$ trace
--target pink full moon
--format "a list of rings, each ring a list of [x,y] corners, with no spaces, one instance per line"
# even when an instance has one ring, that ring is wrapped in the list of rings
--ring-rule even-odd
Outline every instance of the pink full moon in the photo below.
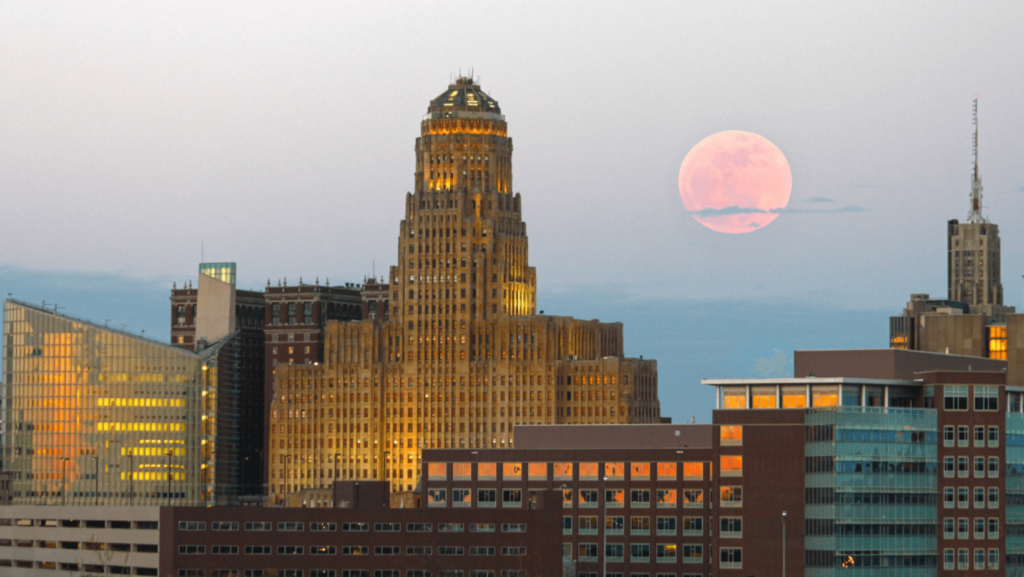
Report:
[[[711,135],[701,141],[688,152],[681,165],[679,175],[679,190],[684,206],[698,222],[715,231],[734,234],[742,234],[763,228],[777,218],[780,210],[788,204],[792,187],[792,177],[789,165],[783,153],[766,138],[754,133],[732,130]]]

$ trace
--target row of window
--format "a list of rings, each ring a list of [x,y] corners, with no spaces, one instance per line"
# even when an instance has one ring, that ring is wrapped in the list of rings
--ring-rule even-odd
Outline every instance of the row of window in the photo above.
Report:
[[[943,519],[943,537],[946,539],[966,539],[970,538],[979,539],[999,539],[999,518],[974,518],[973,525],[973,534],[970,532],[971,524],[969,518],[960,518],[956,519],[949,517]]]
[[[704,490],[696,489],[684,489],[680,491],[675,489],[633,489],[628,492],[630,498],[628,502],[631,508],[650,508],[654,496],[656,508],[677,508],[680,495],[683,508],[703,508],[704,498]],[[563,490],[563,508],[595,508],[599,506],[599,489],[581,489],[577,491],[578,498],[574,499],[572,490]],[[720,487],[722,507],[742,507],[742,487],[734,486]],[[521,508],[523,501],[523,489],[501,489],[502,507],[509,508]],[[604,506],[611,508],[620,508],[625,506],[627,493],[625,489],[605,489]],[[473,490],[468,488],[453,488],[451,494],[453,507],[473,507]],[[447,507],[449,490],[444,488],[435,488],[426,490],[428,507]],[[498,489],[476,489],[476,507],[497,507]]]
[[[679,463],[576,463],[566,462],[542,463],[527,463],[525,468],[529,480],[547,481],[550,469],[554,480],[572,481],[576,472],[580,481],[614,480],[624,480],[627,469],[631,480],[650,480],[652,471],[656,471],[658,480],[676,481]],[[472,480],[475,467],[477,480],[497,480],[498,463],[428,463],[428,481],[442,481],[448,479],[449,464],[451,467],[451,479],[456,480]],[[722,476],[737,475],[742,472],[742,455],[721,456]],[[523,480],[524,463],[500,463],[503,480]],[[682,463],[683,479],[703,480],[705,463],[701,462]],[[742,440],[742,431],[730,433],[730,438]],[[735,429],[741,427],[722,427]]]
[[[373,524],[373,531],[377,533],[396,533],[402,531],[402,524],[397,522],[380,522]],[[333,522],[309,522],[309,532],[338,532],[339,523]],[[179,531],[205,531],[208,527],[206,521],[179,521],[178,526]],[[363,522],[340,523],[341,532],[370,532],[370,523]],[[413,533],[434,532],[435,523],[407,523],[405,527],[406,532]],[[273,530],[273,522],[244,522],[244,531],[264,532]],[[210,526],[213,531],[239,531],[240,522],[213,521]],[[305,522],[278,522],[276,531],[289,532],[305,531]],[[527,523],[502,523],[500,527],[502,533],[526,533]],[[465,532],[465,523],[437,523],[437,532]],[[497,527],[496,523],[470,523],[469,532],[494,533]]]
[[[346,546],[314,545],[308,546],[285,545],[276,547],[276,555],[304,555],[308,548],[308,555],[335,555],[340,554],[346,556],[364,556],[370,554],[370,546]],[[248,545],[241,548],[245,555],[272,555],[275,551],[275,547],[270,545]],[[378,556],[403,556],[402,546],[373,546],[373,555]],[[208,549],[207,545],[178,545],[178,555],[206,555]],[[240,547],[236,545],[213,545],[209,547],[211,555],[239,555]],[[460,546],[438,546],[436,555],[447,556],[464,556],[467,548]],[[525,556],[528,552],[526,546],[504,546],[499,548],[501,556]],[[493,546],[468,547],[470,556],[494,556],[498,549]],[[432,547],[405,547],[405,555],[410,556],[433,555]]]
[[[733,538],[742,537],[742,517],[720,517],[719,524],[722,537]],[[576,530],[579,535],[599,535],[600,522],[598,516],[581,516],[574,519],[577,526]],[[674,517],[655,517],[656,536],[672,536],[677,535],[678,519]],[[704,531],[704,519],[700,517],[682,517],[682,536],[702,536]],[[629,530],[629,535],[651,535],[651,517],[631,516]],[[625,516],[606,516],[604,522],[606,535],[625,535]],[[563,535],[573,535],[574,517],[563,516]]]
[[[246,569],[242,571],[235,569],[212,569],[209,577],[305,577],[304,569]],[[307,577],[371,577],[371,571],[363,569],[309,569]],[[468,571],[470,577],[527,577],[527,572],[522,570],[497,570],[477,569]],[[372,577],[403,577],[400,569],[377,569],[372,572]],[[178,570],[178,577],[207,577],[205,570],[187,568]],[[431,569],[410,569],[405,571],[405,577],[432,577]],[[465,577],[464,570],[444,569],[436,573],[437,577]],[[579,573],[579,577],[596,577],[596,574]],[[631,574],[630,577],[650,577],[650,574]],[[655,577],[675,577],[675,574],[659,574]],[[684,577],[702,577],[699,575],[684,575]],[[607,577],[615,577],[616,574],[609,573]],[[617,577],[624,577],[620,573]]]
[[[944,446],[949,447],[957,446],[962,447],[968,447],[970,443],[970,426],[955,426],[950,425],[943,426],[943,434]],[[999,426],[974,426],[973,431],[974,447],[982,447],[986,446],[986,439],[988,447],[999,447]]]
[[[957,457],[949,456],[945,456],[943,462],[943,469],[944,477],[948,478],[953,477],[966,478],[970,476],[971,468],[971,458],[967,456],[961,456]],[[973,473],[975,478],[983,478],[987,476],[989,478],[999,478],[999,457],[987,457],[977,456],[973,458]]]
[[[945,487],[943,490],[943,498],[944,508],[969,508],[971,503],[970,498],[971,491],[969,487]],[[973,503],[974,508],[985,508],[987,503],[988,508],[995,509],[999,508],[999,487],[993,487],[975,487],[973,492],[974,496]]]
[[[970,560],[970,549],[964,548],[959,549],[947,548],[943,550],[943,568],[946,570],[967,570],[971,569]],[[976,548],[974,551],[974,561],[973,570],[995,569],[999,569],[999,549],[987,549],[987,568],[986,565],[986,550],[981,548]]]
[[[674,563],[678,561],[685,563],[703,563],[704,545],[679,545],[671,544],[654,544],[653,549],[655,563]],[[719,561],[721,569],[742,569],[742,547],[720,547],[719,552]],[[629,562],[636,563],[652,562],[652,545],[641,543],[629,543]],[[599,549],[597,543],[578,543],[575,548],[578,562],[597,562]],[[626,544],[608,543],[605,547],[604,560],[608,562],[626,562]],[[572,559],[573,543],[563,543],[563,558]]]
[[[998,411],[998,403],[999,387],[991,385],[976,385],[972,387],[965,385],[944,385],[943,390],[944,409],[951,411],[968,411],[968,388],[974,388],[974,411]]]

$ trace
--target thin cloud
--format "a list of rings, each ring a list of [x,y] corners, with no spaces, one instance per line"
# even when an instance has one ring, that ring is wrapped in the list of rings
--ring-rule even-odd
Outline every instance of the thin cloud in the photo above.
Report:
[[[842,207],[823,209],[794,209],[784,208],[773,212],[784,213],[847,213],[866,212],[870,209],[854,205],[851,205]]]
[[[793,213],[847,213],[866,212],[870,210],[860,206],[852,205],[842,207],[832,208],[801,209],[799,208],[785,208],[770,210],[732,206],[719,209],[709,208],[693,211],[689,214],[698,217],[711,218],[716,217],[749,214],[770,214]]]

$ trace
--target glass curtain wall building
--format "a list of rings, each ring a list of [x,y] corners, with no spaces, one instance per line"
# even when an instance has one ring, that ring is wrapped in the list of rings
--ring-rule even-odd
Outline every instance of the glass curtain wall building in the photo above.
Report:
[[[806,415],[805,472],[806,509],[805,574],[810,577],[838,576],[848,569],[888,568],[907,576],[934,575],[936,570],[937,492],[937,420],[935,410],[845,406],[809,410]]]
[[[229,493],[238,480],[217,472],[222,465],[217,459],[218,398],[224,396],[217,383],[218,345],[202,356],[134,335],[47,311],[9,299],[4,305],[4,418],[6,429],[3,448],[5,471],[10,473],[13,504],[80,505],[196,505],[216,503],[219,493]]]

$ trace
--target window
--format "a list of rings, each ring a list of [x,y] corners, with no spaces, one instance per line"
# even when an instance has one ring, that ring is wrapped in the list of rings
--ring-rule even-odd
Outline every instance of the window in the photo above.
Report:
[[[571,489],[562,489],[562,498],[563,508],[572,508],[573,504],[573,495]]]
[[[375,523],[374,528],[374,532],[401,532],[401,523]],[[311,530],[314,530],[313,526],[318,524],[311,524]],[[330,525],[335,525],[334,523],[330,523]]]
[[[999,478],[999,457],[988,457],[988,478]]]
[[[974,447],[983,447],[985,444],[985,432],[986,428],[983,426],[974,426]]]
[[[631,497],[630,506],[636,508],[643,508],[650,507],[650,490],[644,489],[633,489],[631,492]]]
[[[598,463],[579,463],[579,476],[580,480],[597,480],[598,474]]]
[[[303,555],[304,551],[304,546],[290,546],[277,546],[277,555]]]
[[[611,516],[609,517],[605,517],[605,522],[606,526],[605,529],[607,534],[612,535],[620,535],[624,534],[624,517],[620,516]]]
[[[991,509],[997,509],[999,506],[999,491],[998,487],[990,487],[988,490],[988,507]]]
[[[986,529],[986,518],[974,518],[974,533],[973,537],[977,540],[981,539],[985,539]]]
[[[502,466],[503,470],[502,472],[503,480],[520,480],[522,477],[522,463],[503,463]]]
[[[948,517],[943,519],[943,539],[955,539],[955,525],[954,527],[955,519]]]
[[[477,463],[477,472],[478,480],[496,480],[497,476],[497,467],[496,463]]]
[[[213,545],[211,548],[211,554],[216,555],[238,555],[238,546],[232,545]]]
[[[310,569],[310,577],[336,577],[336,570],[332,569]]]
[[[949,447],[954,446],[955,442],[955,427],[948,425],[943,427],[943,432],[944,446]]]
[[[477,547],[470,547],[469,552],[470,556],[494,556],[496,549],[494,546],[479,546]]]
[[[239,522],[215,522],[217,521],[211,523],[211,529],[214,531],[238,531],[239,527]]]
[[[598,557],[598,547],[596,543],[580,543],[578,546],[578,562],[596,562]]]
[[[309,551],[309,555],[336,555],[337,551],[336,546],[310,546]]]
[[[988,429],[988,447],[999,447],[999,426],[989,426]]]
[[[969,508],[969,495],[968,488],[964,487],[958,487],[957,490],[957,504],[958,508]]]
[[[631,480],[650,480],[650,463],[630,463],[630,476]]]
[[[955,476],[955,458],[951,456],[946,456],[943,460],[943,467],[944,477],[950,478]]]
[[[526,533],[527,529],[527,524],[510,524],[506,523],[501,525],[501,532],[506,533]]]
[[[726,538],[738,538],[742,537],[742,517],[720,517],[720,523],[721,537]]]
[[[954,489],[950,487],[945,487],[943,497],[944,508],[955,508],[955,493]]]
[[[742,487],[734,486],[727,486],[725,487],[721,487],[720,503],[722,507],[742,507]]]
[[[969,538],[969,520],[966,518],[959,518],[957,521],[957,539],[965,539]]]
[[[478,489],[477,494],[477,507],[496,507],[496,489]]]
[[[447,489],[438,489],[428,489],[427,493],[428,501],[428,507],[445,507],[447,499]]]
[[[495,523],[474,523],[470,525],[470,532],[492,533],[495,532]]]
[[[196,555],[200,554],[205,555],[206,553],[206,545],[179,545],[178,549],[178,553],[182,555]]]
[[[985,457],[974,457],[974,477],[978,478],[985,477],[986,473],[986,461]]]
[[[431,556],[433,551],[432,547],[414,546],[406,547],[405,555],[410,556]]]
[[[661,481],[676,481],[677,467],[676,463],[657,463],[657,478]]]
[[[969,426],[958,426],[957,430],[958,434],[957,443],[959,447],[968,447],[968,438]]]
[[[742,456],[720,456],[720,475],[724,477],[729,476],[742,476]]]
[[[998,411],[998,387],[990,385],[978,385],[974,387],[975,411]]]
[[[742,569],[742,548],[721,547],[720,550],[720,567],[723,569]]]
[[[179,521],[178,526],[178,531],[206,531],[206,523],[201,521]]]
[[[608,507],[620,508],[624,506],[624,490],[620,489],[607,489],[605,492],[605,506]]]
[[[374,546],[374,554],[378,556],[392,556],[401,555],[401,546]],[[438,549],[444,549],[443,547]]]
[[[580,516],[578,520],[579,529],[578,530],[580,535],[594,535],[598,534],[598,517],[594,516]]]
[[[675,508],[677,505],[677,497],[675,489],[657,489],[657,508]]]
[[[658,536],[673,536],[677,534],[677,519],[674,517],[657,517],[656,522],[656,531]],[[691,518],[684,518],[684,523],[686,519],[693,519]],[[686,534],[684,524],[684,535]]]
[[[268,545],[248,545],[244,547],[244,553],[247,555],[270,555],[272,552],[272,547]]]
[[[527,553],[527,547],[523,546],[516,547],[501,547],[501,556],[525,556]]]
[[[553,468],[554,480],[572,480],[573,476],[573,463],[554,463]]]
[[[720,444],[723,446],[735,446],[742,445],[743,433],[742,435],[743,426],[720,426]]]
[[[634,543],[630,545],[631,554],[630,559],[633,562],[650,562],[650,544],[640,544]]]
[[[428,533],[433,531],[433,523],[408,523],[406,526],[406,531],[412,533],[421,533],[425,532]]]
[[[605,554],[607,561],[616,562],[620,562],[623,560],[624,550],[624,545],[620,544],[605,544]]]
[[[974,490],[974,508],[985,508],[985,489],[981,487],[976,487]]]
[[[978,548],[974,550],[974,570],[981,570],[985,568],[985,559],[986,557],[984,549]]]
[[[657,558],[657,563],[674,563],[676,560],[676,556],[677,546],[674,544],[659,544],[656,546]]]
[[[522,507],[522,490],[518,489],[503,489],[503,507],[509,508]]]
[[[428,480],[447,480],[447,463],[428,463]]]
[[[337,529],[337,523],[333,522],[311,522],[309,528],[311,532],[335,532]]]
[[[438,532],[459,533],[464,532],[464,523],[438,523]]]
[[[610,480],[624,480],[624,469],[625,471],[624,463],[620,462],[618,463],[605,463],[604,472],[605,470],[605,477]]]
[[[453,507],[469,507],[472,505],[471,498],[471,489],[453,489],[453,500],[452,498]]]
[[[277,530],[280,531],[292,532],[295,531],[304,531],[304,522],[279,522],[277,526]]]
[[[471,480],[472,476],[472,463],[453,463],[453,480],[459,481],[462,480]]]
[[[597,507],[598,503],[598,491],[595,489],[579,489],[579,508],[590,508]]]
[[[958,477],[965,478],[969,476],[969,458],[965,456],[960,456],[957,460]]]
[[[573,516],[563,516],[563,526],[562,530],[564,535],[572,535],[573,531]]]
[[[703,480],[703,463],[692,463],[684,463],[684,480]]]
[[[702,562],[703,550],[703,545],[688,544],[684,544],[682,558],[683,563],[698,563]]]
[[[639,517],[635,516],[631,518],[631,526],[630,535],[650,535],[650,517]]]
[[[999,549],[988,549],[988,568],[994,570],[999,568]]]
[[[946,570],[951,570],[955,569],[955,554],[954,549],[948,548],[943,550],[943,568]]]
[[[944,410],[964,411],[967,410],[967,396],[968,398],[967,386],[963,385],[944,385]]]

